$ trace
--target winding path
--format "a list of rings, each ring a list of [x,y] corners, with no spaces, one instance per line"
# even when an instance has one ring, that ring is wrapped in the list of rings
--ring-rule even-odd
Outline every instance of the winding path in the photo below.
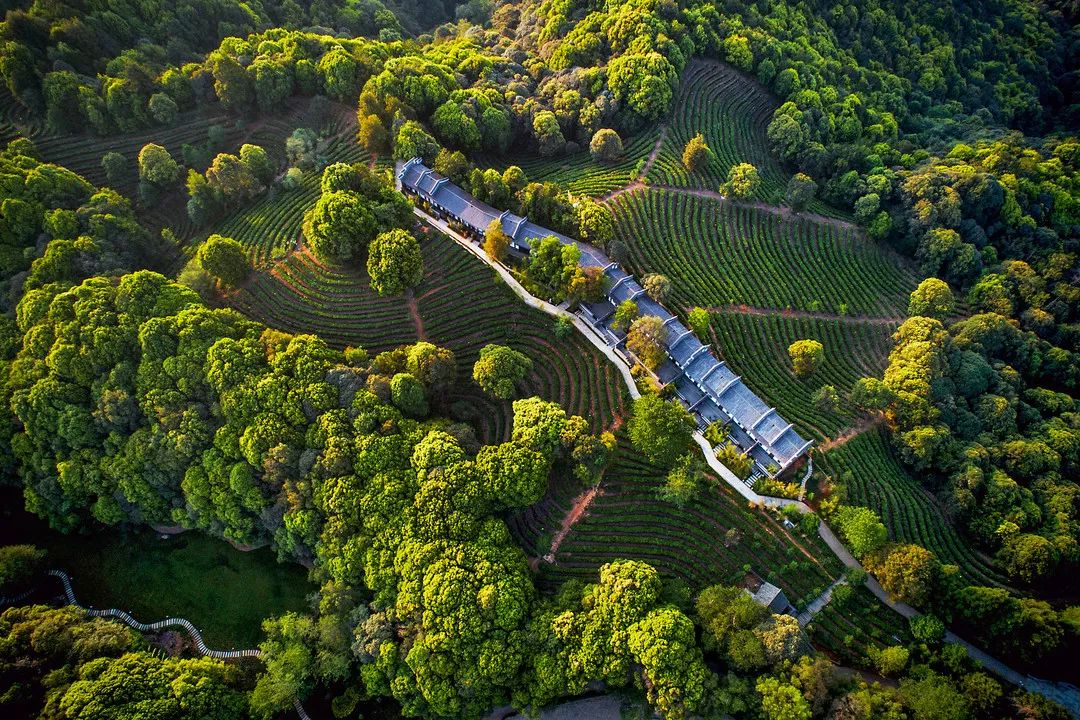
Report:
[[[1022,674],[951,631],[946,631],[945,641],[963,646],[970,657],[985,668],[1007,681],[1024,689],[1041,695],[1062,705],[1072,717],[1080,719],[1080,689],[1068,683],[1051,681]],[[909,620],[921,616],[921,612],[906,603],[894,600],[873,576],[868,574],[865,585],[881,602]],[[826,524],[822,521],[819,525],[819,536],[847,567],[863,569],[861,565],[851,554]]]
[[[198,652],[204,656],[222,660],[249,657],[260,658],[264,655],[260,649],[216,650],[207,647],[199,630],[189,620],[182,618],[168,618],[152,623],[141,623],[128,612],[114,608],[106,609],[95,609],[86,607],[79,604],[73,590],[69,575],[62,570],[54,569],[47,571],[47,575],[57,578],[63,586],[63,593],[67,604],[84,611],[88,616],[114,619],[141,633],[153,632],[172,627],[182,628],[191,636]],[[0,605],[12,605],[20,602],[36,592],[38,588],[33,588],[21,594],[11,597],[0,597]],[[298,697],[293,697],[293,707],[301,720],[311,720]]]
[[[802,318],[841,322],[855,324],[865,324],[891,326],[899,326],[906,318],[898,316],[892,317],[887,316],[845,315],[816,311],[768,308],[743,304],[730,304],[719,306],[707,306],[703,308],[711,313],[720,314],[736,314],[756,316],[779,316],[787,318]]]
[[[54,569],[47,572],[48,575],[55,577],[62,583],[66,601],[70,605],[83,610],[89,617],[100,617],[118,619],[126,625],[140,632],[152,632],[171,627],[182,627],[192,638],[198,651],[201,655],[217,659],[232,659],[244,657],[262,658],[262,651],[258,649],[225,650],[214,650],[207,647],[199,630],[188,619],[178,618],[168,618],[148,624],[138,621],[126,611],[113,608],[107,609],[96,609],[84,607],[78,603],[68,575],[63,571]]]

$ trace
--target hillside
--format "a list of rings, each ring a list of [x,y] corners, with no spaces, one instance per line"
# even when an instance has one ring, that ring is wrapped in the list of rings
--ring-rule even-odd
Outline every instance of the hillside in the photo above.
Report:
[[[0,485],[49,530],[10,507],[0,555],[0,715],[71,720],[152,715],[159,718],[406,717],[480,719],[507,708],[531,715],[580,695],[613,694],[626,717],[798,720],[1053,720],[1079,716],[1080,583],[1080,35],[1069,3],[868,0],[864,3],[538,0],[359,0],[347,2],[184,0],[170,4],[10,3],[0,27]],[[249,647],[211,654],[199,639]],[[87,612],[72,597],[117,608]]]

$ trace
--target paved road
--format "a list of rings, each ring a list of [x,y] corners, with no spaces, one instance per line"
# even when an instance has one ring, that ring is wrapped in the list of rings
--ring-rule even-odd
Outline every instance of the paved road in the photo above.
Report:
[[[1073,718],[1080,720],[1080,689],[1070,684],[1051,681],[1022,674],[951,631],[947,631],[945,638],[947,642],[958,644],[966,649],[970,657],[984,667],[1008,682],[1044,696],[1064,706]],[[909,620],[921,616],[921,612],[906,603],[894,600],[873,576],[867,575],[866,587],[883,603]],[[825,523],[821,522],[819,526],[819,534],[823,540],[847,567],[862,567]]]

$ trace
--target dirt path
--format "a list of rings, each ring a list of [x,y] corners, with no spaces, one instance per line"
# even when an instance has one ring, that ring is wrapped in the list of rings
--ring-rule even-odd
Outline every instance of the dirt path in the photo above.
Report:
[[[556,554],[560,546],[574,525],[587,514],[588,509],[595,497],[601,493],[598,484],[575,498],[571,508],[563,518],[560,529],[554,535],[549,553],[543,557],[544,562],[554,563]]]
[[[708,306],[703,308],[710,312],[716,313],[741,314],[759,316],[779,316],[791,318],[801,318],[837,321],[858,324],[868,324],[892,326],[901,324],[905,319],[900,316],[891,317],[859,315],[843,315],[814,311],[764,308],[742,304],[732,304],[721,306]]]
[[[418,303],[412,288],[409,288],[405,294],[406,303],[415,328],[419,342],[428,340],[424,326],[423,320],[419,311]]]
[[[605,203],[621,195],[647,186],[646,182],[642,179],[646,177],[650,171],[661,150],[667,135],[668,127],[666,124],[659,126],[659,134],[654,146],[647,157],[641,171],[634,180],[627,185],[611,192],[598,199],[599,202]]]
[[[817,450],[824,452],[834,449],[843,445],[849,441],[870,430],[879,426],[885,421],[883,415],[874,415],[862,419],[851,427],[846,429],[835,438],[829,439],[817,446]]]
[[[694,188],[679,187],[659,184],[647,184],[649,188],[676,194],[680,194],[727,203],[733,203],[778,216],[787,221],[803,219],[861,233],[863,228],[852,222],[807,211],[796,211],[789,207],[781,205],[774,205],[754,200],[744,200],[734,201],[716,191]],[[620,195],[647,186],[639,181],[635,181],[626,187],[608,194],[599,200],[606,202]]]

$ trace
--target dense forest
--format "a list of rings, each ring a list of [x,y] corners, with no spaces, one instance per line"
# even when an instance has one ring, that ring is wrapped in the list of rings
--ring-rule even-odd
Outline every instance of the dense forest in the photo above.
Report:
[[[319,161],[313,131],[297,129],[286,142],[283,163],[260,145],[174,157],[163,145],[146,143],[135,162],[111,152],[101,162],[110,179],[139,175],[131,198],[46,160],[34,142],[6,129],[0,159],[0,446],[4,483],[20,488],[27,508],[61,532],[152,524],[197,529],[242,545],[271,544],[282,561],[304,563],[320,588],[309,612],[267,619],[263,669],[254,678],[219,660],[161,658],[120,625],[42,606],[12,608],[0,615],[0,709],[43,717],[277,717],[298,697],[331,696],[335,717],[354,717],[361,698],[394,697],[407,717],[477,718],[504,704],[530,711],[598,688],[630,690],[665,718],[1061,718],[1065,711],[1040,696],[999,684],[945,637],[946,626],[1025,671],[1061,676],[1080,644],[1075,573],[1080,561],[1080,141],[1080,47],[1075,8],[1066,3],[926,1],[708,3],[689,0],[315,3],[218,1],[173,3],[6,3],[0,38],[4,116],[47,137],[86,133],[102,139],[149,132],[164,140],[196,112],[214,108],[244,127],[272,117],[293,99],[315,97],[356,109],[356,142],[376,158],[422,159],[481,199],[625,256],[610,209],[509,164],[524,158],[616,160],[628,142],[669,117],[684,68],[694,57],[721,61],[762,83],[778,100],[765,137],[792,180],[787,196],[813,195],[854,219],[868,237],[911,261],[922,275],[881,377],[863,377],[849,392],[862,411],[883,416],[899,456],[939,498],[950,520],[1005,570],[1011,588],[980,586],[918,544],[888,542],[880,515],[847,502],[842,475],[817,508],[890,595],[928,613],[910,623],[912,641],[861,653],[885,686],[834,673],[826,657],[811,652],[795,618],[763,609],[725,578],[694,589],[638,559],[607,562],[591,578],[543,588],[507,525],[510,515],[539,501],[553,482],[595,486],[619,451],[617,438],[552,402],[519,393],[531,360],[509,348],[489,344],[467,370],[449,349],[425,340],[376,353],[274,329],[220,302],[252,272],[241,243],[214,233],[195,248],[147,229],[145,215],[166,197],[183,196],[182,222],[209,233],[217,221],[276,188],[318,187],[300,226],[307,249],[325,264],[364,264],[378,295],[399,296],[424,276],[411,208],[379,164]],[[684,487],[704,484],[682,407],[650,392],[634,404],[626,432],[631,443]],[[519,277],[538,296],[574,303],[601,295],[603,282],[556,242],[543,242]],[[485,444],[451,406],[451,389],[467,372],[488,397],[514,401],[508,441]],[[26,589],[41,557],[0,551],[0,596]],[[178,256],[194,260],[201,276],[167,277]],[[509,240],[494,228],[485,240],[489,256],[502,258]],[[751,168],[718,189],[737,198]],[[648,289],[664,295],[673,280],[655,275]],[[841,586],[834,603],[856,603]]]

